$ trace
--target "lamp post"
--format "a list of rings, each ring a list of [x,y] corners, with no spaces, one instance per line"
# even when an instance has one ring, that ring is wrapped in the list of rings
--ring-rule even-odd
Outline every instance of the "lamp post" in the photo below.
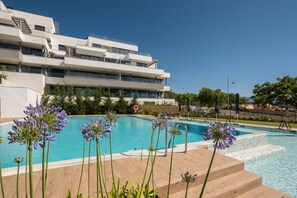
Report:
[[[230,88],[229,77],[227,77],[227,89],[228,99],[228,103],[229,117],[227,120],[228,123],[230,121],[231,123],[231,112],[232,108],[231,108],[230,93]],[[231,83],[234,84],[234,82]]]

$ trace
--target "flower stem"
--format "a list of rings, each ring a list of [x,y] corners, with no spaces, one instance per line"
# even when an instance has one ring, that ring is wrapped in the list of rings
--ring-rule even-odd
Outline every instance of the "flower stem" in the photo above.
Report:
[[[29,153],[29,176],[30,192],[30,198],[34,198],[33,185],[33,167],[32,152],[32,144],[29,144],[29,150],[30,148]]]
[[[105,156],[104,159],[104,163],[102,163],[102,158],[100,154],[100,162],[101,166],[100,164],[101,169],[102,179],[103,185],[106,195],[107,198],[108,198],[108,192],[106,186],[106,175],[105,160]],[[100,142],[99,144],[99,154],[100,152]],[[103,166],[104,164],[104,168]]]
[[[186,186],[185,198],[187,198],[188,190],[189,183],[187,183]]]
[[[82,164],[80,177],[79,184],[77,192],[77,198],[79,196],[80,192],[81,185],[83,173],[84,171],[84,165],[85,151],[86,141],[84,138],[83,149]]]
[[[102,183],[101,174],[101,170],[100,166],[101,166],[100,160],[100,156],[99,141],[100,140],[96,139],[96,154],[97,160],[96,158],[97,170],[97,198],[99,198],[99,183],[100,185],[100,190],[101,196],[102,198],[104,197],[103,192]]]
[[[1,185],[2,197],[5,198],[5,194],[4,189],[2,175],[2,169],[1,158],[0,160],[0,181]]]
[[[89,141],[89,151],[88,155],[89,153],[88,158],[88,198],[90,198],[90,162],[91,148],[91,141]]]
[[[43,137],[43,145],[44,147],[42,149],[42,198],[45,198],[45,146],[46,144],[45,137]]]
[[[172,135],[172,149],[171,154],[170,165],[169,176],[168,185],[167,194],[167,198],[169,198],[170,188],[171,179],[172,165],[173,159],[174,145],[175,135]]]
[[[157,138],[155,152],[153,157],[152,158],[152,166],[148,181],[148,184],[151,178],[152,178],[152,182],[153,192],[154,194],[154,174],[153,176],[154,171],[154,167],[156,159],[158,147],[160,135],[160,127],[159,129]]]
[[[208,178],[212,165],[215,155],[218,142],[218,140],[216,140],[214,147],[214,149],[210,164],[205,178],[204,183],[202,187],[202,188],[199,198],[202,198],[204,190],[205,190],[206,185]]]
[[[113,156],[112,151],[112,132],[110,132],[110,159],[111,165],[112,179],[112,184],[115,190],[116,190],[115,181],[114,176],[113,163],[112,154]]]
[[[17,198],[19,198],[19,176],[20,164],[18,161],[17,170],[17,176],[16,189],[17,193],[15,194],[17,194]]]
[[[50,143],[52,142],[48,141],[47,148],[46,162],[45,175],[45,191],[46,189],[47,183],[48,169],[49,158],[50,150]]]
[[[152,130],[151,139],[149,150],[149,152],[146,165],[144,173],[144,175],[140,190],[139,189],[137,197],[140,197],[141,195],[144,184],[146,177],[148,167],[150,159],[151,153],[150,149],[153,143],[154,130]]]
[[[27,179],[28,171],[28,155],[29,149],[28,151],[28,146],[26,146],[26,164],[25,169],[26,167],[25,174],[25,192],[26,198],[28,198],[28,194],[27,187],[28,189],[27,184],[28,177]]]

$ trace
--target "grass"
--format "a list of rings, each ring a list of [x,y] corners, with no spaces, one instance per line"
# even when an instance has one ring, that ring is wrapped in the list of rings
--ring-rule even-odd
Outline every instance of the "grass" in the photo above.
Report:
[[[261,121],[245,120],[243,120],[239,119],[238,122],[241,124],[248,124],[261,126],[278,127],[279,127],[280,123],[278,122]],[[293,123],[290,123],[291,128],[293,128],[297,129],[297,124]],[[222,119],[224,118],[217,118],[217,122],[218,121],[226,122],[226,118]],[[203,117],[195,117],[197,118],[193,118],[195,119],[204,121],[206,119]],[[216,120],[216,118],[215,118],[210,117],[210,118],[207,119],[211,120]],[[237,123],[237,120],[238,119],[234,119],[234,123]]]

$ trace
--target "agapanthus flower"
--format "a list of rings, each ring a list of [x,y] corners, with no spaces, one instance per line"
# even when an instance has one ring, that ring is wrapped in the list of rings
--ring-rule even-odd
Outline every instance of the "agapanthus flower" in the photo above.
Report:
[[[55,133],[57,134],[61,132],[65,127],[67,124],[67,115],[65,111],[60,107],[56,107],[52,105],[46,104],[48,105],[44,105],[41,101],[40,104],[37,100],[35,107],[30,104],[30,105],[26,107],[25,114],[35,119],[43,130],[45,132]]]
[[[168,126],[168,122],[166,118],[157,118],[157,119],[152,121],[152,128],[155,129],[158,127],[160,127],[161,130],[165,130]]]
[[[35,107],[30,104],[26,108],[24,112],[27,116],[22,120],[14,120],[14,124],[12,127],[12,131],[8,132],[8,137],[9,143],[15,143],[31,145],[36,149],[39,147],[44,148],[44,144],[40,142],[44,139],[47,141],[53,142],[55,139],[55,135],[61,132],[65,127],[67,123],[67,114],[62,108],[49,105],[45,105],[41,103],[37,102]]]
[[[87,141],[91,141],[96,139],[97,138],[98,140],[104,138],[108,138],[111,131],[111,129],[110,122],[106,120],[94,120],[96,121],[90,120],[92,121],[88,124],[84,124],[82,129],[81,132],[83,136]]]
[[[21,163],[23,161],[23,157],[18,157],[16,158],[15,159],[16,164],[17,163]]]
[[[192,175],[187,171],[185,174],[181,174],[182,179],[182,183],[194,183],[195,181],[195,179],[197,175],[198,174]]]
[[[221,149],[229,148],[234,142],[236,139],[234,135],[235,129],[231,127],[229,127],[227,123],[216,122],[210,121],[209,124],[208,129],[204,131],[203,136],[204,140],[213,140],[213,143],[217,145],[216,148]]]
[[[105,121],[111,125],[109,126],[117,127],[117,122],[118,116],[114,113],[108,113],[105,118]]]
[[[183,132],[179,129],[179,125],[175,126],[177,127],[172,127],[170,131],[169,132],[173,135],[181,135],[182,133]]]

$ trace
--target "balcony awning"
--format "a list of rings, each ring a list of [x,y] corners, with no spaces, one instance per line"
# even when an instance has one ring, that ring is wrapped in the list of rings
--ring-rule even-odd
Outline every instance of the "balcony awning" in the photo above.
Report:
[[[85,46],[77,45],[76,48],[76,53],[79,54],[87,55],[92,56],[100,57],[104,57],[106,52],[106,49],[97,48],[93,47]]]

